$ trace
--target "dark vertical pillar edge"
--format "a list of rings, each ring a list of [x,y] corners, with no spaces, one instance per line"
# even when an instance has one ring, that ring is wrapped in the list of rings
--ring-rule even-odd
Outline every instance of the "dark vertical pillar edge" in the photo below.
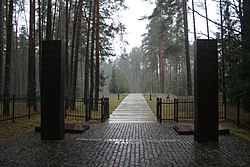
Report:
[[[195,109],[194,134],[194,140],[198,142],[218,142],[218,60],[217,45],[217,41],[215,40],[201,39],[197,39],[194,44],[195,49],[194,52],[195,59],[194,64],[195,65],[194,72],[194,87]]]
[[[46,140],[59,140],[63,139],[65,135],[64,132],[64,63],[64,46],[61,40],[50,40],[48,41],[43,41],[42,46],[42,62],[41,85],[41,139]]]

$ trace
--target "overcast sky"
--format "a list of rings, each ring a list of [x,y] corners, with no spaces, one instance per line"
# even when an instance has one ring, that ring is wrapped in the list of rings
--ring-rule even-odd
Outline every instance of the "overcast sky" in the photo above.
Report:
[[[154,4],[150,4],[149,2],[145,2],[144,0],[125,0],[125,4],[129,8],[122,12],[121,11],[122,18],[121,16],[121,20],[125,25],[126,29],[126,33],[127,33],[124,38],[128,41],[129,45],[126,47],[127,53],[129,53],[133,47],[140,46],[141,44],[142,39],[141,35],[142,35],[147,32],[146,27],[148,23],[146,20],[140,21],[138,19],[145,15],[148,16],[152,13],[155,6]],[[205,19],[197,15],[196,16],[196,22],[197,32],[201,32],[205,34],[206,34],[206,23]],[[208,16],[214,20],[219,17],[215,14],[218,13],[217,8],[215,3],[216,2],[208,1],[208,10],[209,8]],[[192,29],[193,23],[191,12],[191,10],[188,17],[189,21],[189,38],[190,42],[193,42],[193,27]],[[115,44],[115,50],[118,55],[122,52],[117,44]],[[214,25],[210,23],[209,22],[210,29],[213,31],[217,31]],[[202,10],[198,8],[195,9],[201,13],[201,14],[205,15],[205,11]],[[197,35],[197,38],[205,38],[205,36]],[[209,35],[213,37],[213,33],[209,33],[211,34]],[[191,2],[190,0],[189,5],[191,8]],[[197,0],[194,1],[197,2]],[[120,39],[115,39],[118,40]]]

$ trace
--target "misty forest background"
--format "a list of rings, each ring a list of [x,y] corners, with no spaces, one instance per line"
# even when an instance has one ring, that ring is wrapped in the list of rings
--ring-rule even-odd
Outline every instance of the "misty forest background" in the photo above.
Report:
[[[209,39],[215,36],[218,41],[219,71],[219,82],[220,98],[224,100],[228,99],[232,102],[242,100],[245,105],[250,104],[250,19],[250,0],[217,0],[216,2],[219,19],[210,18],[207,7],[209,1],[203,0],[157,0],[148,2],[156,4],[153,12],[147,16],[143,16],[140,18],[148,20],[147,31],[143,36],[142,46],[133,48],[128,54],[125,48],[128,42],[123,39],[127,29],[119,19],[118,12],[127,8],[124,3],[125,0],[43,0],[0,0],[0,96],[7,99],[13,94],[18,97],[23,96],[33,99],[40,94],[41,58],[42,54],[41,45],[43,40],[63,40],[65,44],[65,72],[66,76],[65,85],[65,98],[72,99],[80,98],[89,99],[98,98],[109,93],[126,93],[130,92],[163,93],[178,95],[193,95],[193,45],[188,40],[188,35],[192,35],[194,40],[205,36]],[[203,17],[207,24],[205,34],[196,31],[196,16]],[[116,37],[120,38],[119,45],[124,52],[116,56],[113,46]],[[212,32],[208,24],[217,26],[217,31]],[[188,29],[188,21],[193,23],[192,29]],[[192,16],[192,20],[187,20],[188,16]]]

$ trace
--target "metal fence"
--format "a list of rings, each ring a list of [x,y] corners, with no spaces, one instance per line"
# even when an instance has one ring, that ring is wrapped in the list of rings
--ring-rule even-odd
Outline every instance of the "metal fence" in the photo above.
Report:
[[[95,122],[103,122],[107,119],[109,118],[109,98],[102,98],[97,101],[97,102],[94,100],[86,100],[82,99],[74,100],[65,100],[65,118],[68,117],[75,117],[82,118],[86,120],[86,122],[90,121]],[[68,108],[67,106],[68,104]]]
[[[96,104],[95,101],[81,99],[73,100],[65,100],[65,118],[69,117],[76,118],[82,118],[86,120],[86,121],[103,122],[107,119],[109,118],[109,98],[100,98]],[[32,115],[40,114],[41,112],[40,97],[34,99],[36,103],[35,108],[32,104],[31,106],[31,101],[29,98],[25,97],[17,97],[14,95],[9,98],[0,98],[0,123],[11,122],[15,123],[14,122],[18,119],[22,118],[26,118],[25,117],[30,119]]]
[[[156,112],[156,116],[157,120],[161,123],[163,121],[173,121],[178,123],[179,122],[193,122],[194,120],[194,100],[189,98],[187,99],[167,99],[157,98]],[[219,118],[220,120],[224,120],[225,118],[225,112],[222,101],[221,103],[220,101],[218,107],[219,113]]]
[[[34,99],[35,103],[34,104],[36,105],[31,105],[31,99],[30,99],[26,97],[17,97],[14,95],[10,96],[12,97],[6,98],[0,98],[0,122],[12,122],[14,123],[16,119],[18,119],[26,117],[30,119],[32,115],[34,115],[39,114],[41,110],[40,103],[40,97],[36,97],[38,98]]]
[[[237,126],[245,128],[250,130],[250,111],[246,111],[243,106],[241,102],[237,102],[239,103],[233,104],[227,103],[225,107],[226,109],[226,115],[225,113],[226,120],[235,123]]]

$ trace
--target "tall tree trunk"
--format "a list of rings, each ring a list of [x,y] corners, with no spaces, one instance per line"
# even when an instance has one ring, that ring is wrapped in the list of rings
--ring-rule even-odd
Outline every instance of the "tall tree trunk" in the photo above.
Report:
[[[15,25],[16,30],[15,35],[15,58],[12,59],[15,61],[13,61],[15,69],[14,67],[13,72],[13,79],[14,77],[13,84],[15,81],[14,94],[19,96],[20,94],[20,64],[19,62],[20,58],[18,44],[18,22],[17,11],[15,11],[15,21],[16,27]],[[15,4],[15,9],[17,5],[18,4]]]
[[[96,2],[95,0],[93,8],[92,23],[92,27],[91,42],[91,58],[90,62],[91,60],[90,67],[90,103],[91,101],[90,109],[93,109],[93,101],[94,85],[94,51],[95,43],[94,45],[95,31],[95,23],[96,19],[95,15],[96,11],[95,12],[96,6]]]
[[[0,99],[3,93],[3,79],[4,81],[3,76],[3,54],[4,56],[3,49],[3,33],[4,29],[3,24],[4,20],[3,17],[4,11],[3,4],[3,0],[0,0]]]
[[[69,97],[69,83],[70,85],[69,78],[69,56],[68,51],[69,35],[69,12],[70,14],[69,10],[68,1],[70,0],[66,0],[66,17],[65,17],[66,19],[66,23],[65,27],[66,25],[65,36],[65,80],[66,78],[65,83],[66,87],[65,92],[66,97],[64,98],[67,100],[70,100],[68,99]],[[66,101],[65,105],[65,109],[68,109],[69,108],[69,104],[68,101]]]
[[[73,76],[74,70],[73,72],[74,66],[73,68],[74,64],[74,57],[75,45],[76,29],[77,19],[78,9],[77,0],[75,2],[75,10],[74,17],[73,28],[71,49],[70,67],[70,77],[69,75],[70,79],[70,86],[69,88],[70,92],[70,96],[71,100],[75,100],[72,98],[74,97],[73,84]],[[74,108],[74,106],[72,103],[71,106],[72,107]]]
[[[59,13],[57,26],[56,30],[57,34],[56,32],[56,39],[58,40],[60,36],[60,40],[61,38],[61,34],[62,36],[61,31],[61,15],[62,11],[61,13],[62,9],[62,2],[63,1],[59,0],[59,5],[60,3],[59,9]]]
[[[59,0],[55,0],[55,4],[54,11],[53,20],[52,31],[52,35],[51,35],[54,40],[53,36],[54,36],[55,29],[55,25],[56,21],[55,22],[56,18],[56,14],[57,10],[56,12],[57,8],[57,1]]]
[[[5,98],[3,107],[3,111],[4,115],[9,115],[10,113],[10,100],[9,102],[10,94],[10,80],[11,62],[11,52],[12,40],[13,22],[13,0],[10,0],[9,3],[8,15],[7,28],[7,43],[5,65],[5,72],[4,89],[4,98]]]
[[[206,19],[207,29],[207,34],[208,40],[210,38],[209,35],[209,28],[208,17],[207,6],[207,2],[208,1],[204,0],[205,6]]]
[[[99,92],[99,78],[100,72],[99,65],[100,67],[99,63],[100,59],[99,61],[100,47],[100,42],[99,38],[100,34],[99,33],[100,29],[99,31],[100,25],[100,21],[99,4],[99,0],[96,0],[96,59],[95,74],[96,74],[95,77],[95,110],[98,110],[98,106]]]
[[[39,32],[38,30],[39,36],[39,54],[38,52],[39,56],[39,88],[40,86],[39,90],[39,94],[41,91],[41,78],[42,62],[42,47],[43,33],[42,22],[41,7],[41,0],[38,0],[38,28]]]
[[[86,52],[85,63],[85,77],[84,92],[84,100],[87,100],[89,97],[89,74],[90,70],[88,69],[90,69],[89,60],[89,43],[90,29],[91,19],[92,9],[92,5],[93,1],[91,0],[90,0],[89,15],[87,34]]]
[[[29,43],[29,58],[28,64],[29,62],[28,69],[28,96],[30,105],[34,107],[34,111],[38,110],[37,109],[36,100],[36,89],[35,64],[35,0],[30,0],[30,20]]]
[[[76,36],[76,44],[75,55],[74,70],[73,87],[73,99],[76,99],[76,95],[77,79],[78,63],[79,51],[80,41],[81,33],[80,35],[81,29],[81,24],[83,11],[82,10],[83,0],[79,0],[78,9],[78,24]]]
[[[250,101],[250,97],[249,96],[250,92],[250,88],[249,84],[250,80],[250,71],[249,67],[250,63],[250,47],[249,49],[250,43],[250,1],[248,0],[243,0],[243,7],[242,30],[242,58],[243,66],[240,68],[244,70],[245,71],[241,73],[245,74],[241,76],[242,81],[240,82],[245,83],[242,85],[245,85],[242,91],[244,93],[243,98],[243,102],[245,109],[249,111],[250,109],[249,105]]]
[[[185,44],[186,60],[187,76],[187,88],[188,92],[187,90],[188,95],[192,95],[192,88],[191,71],[190,63],[189,46],[188,32],[188,28],[187,11],[187,4],[186,0],[183,0],[183,8],[184,24],[184,28],[185,40]]]
[[[52,7],[51,0],[48,0],[47,13],[47,19],[46,34],[46,40],[52,40],[52,31],[51,33],[52,29],[52,13],[51,9]]]
[[[164,42],[162,38],[160,42],[159,57],[160,73],[160,92],[163,93],[164,93],[165,90],[164,89],[165,71],[165,66],[164,51]]]
[[[193,22],[194,36],[194,42],[196,39],[196,28],[195,15],[194,1],[195,0],[192,0],[192,8]]]
[[[222,85],[223,99],[224,103],[226,101],[226,97],[225,92],[226,92],[225,87],[225,61],[224,46],[224,37],[223,22],[223,13],[222,8],[223,10],[222,1],[223,0],[220,0],[220,18],[221,24],[220,29],[221,27],[221,48],[222,64]]]
[[[243,9],[242,26],[242,36],[243,46],[246,51],[249,51],[249,45],[248,45],[250,42],[250,24],[249,26],[250,22],[250,1],[248,0],[243,0]]]

